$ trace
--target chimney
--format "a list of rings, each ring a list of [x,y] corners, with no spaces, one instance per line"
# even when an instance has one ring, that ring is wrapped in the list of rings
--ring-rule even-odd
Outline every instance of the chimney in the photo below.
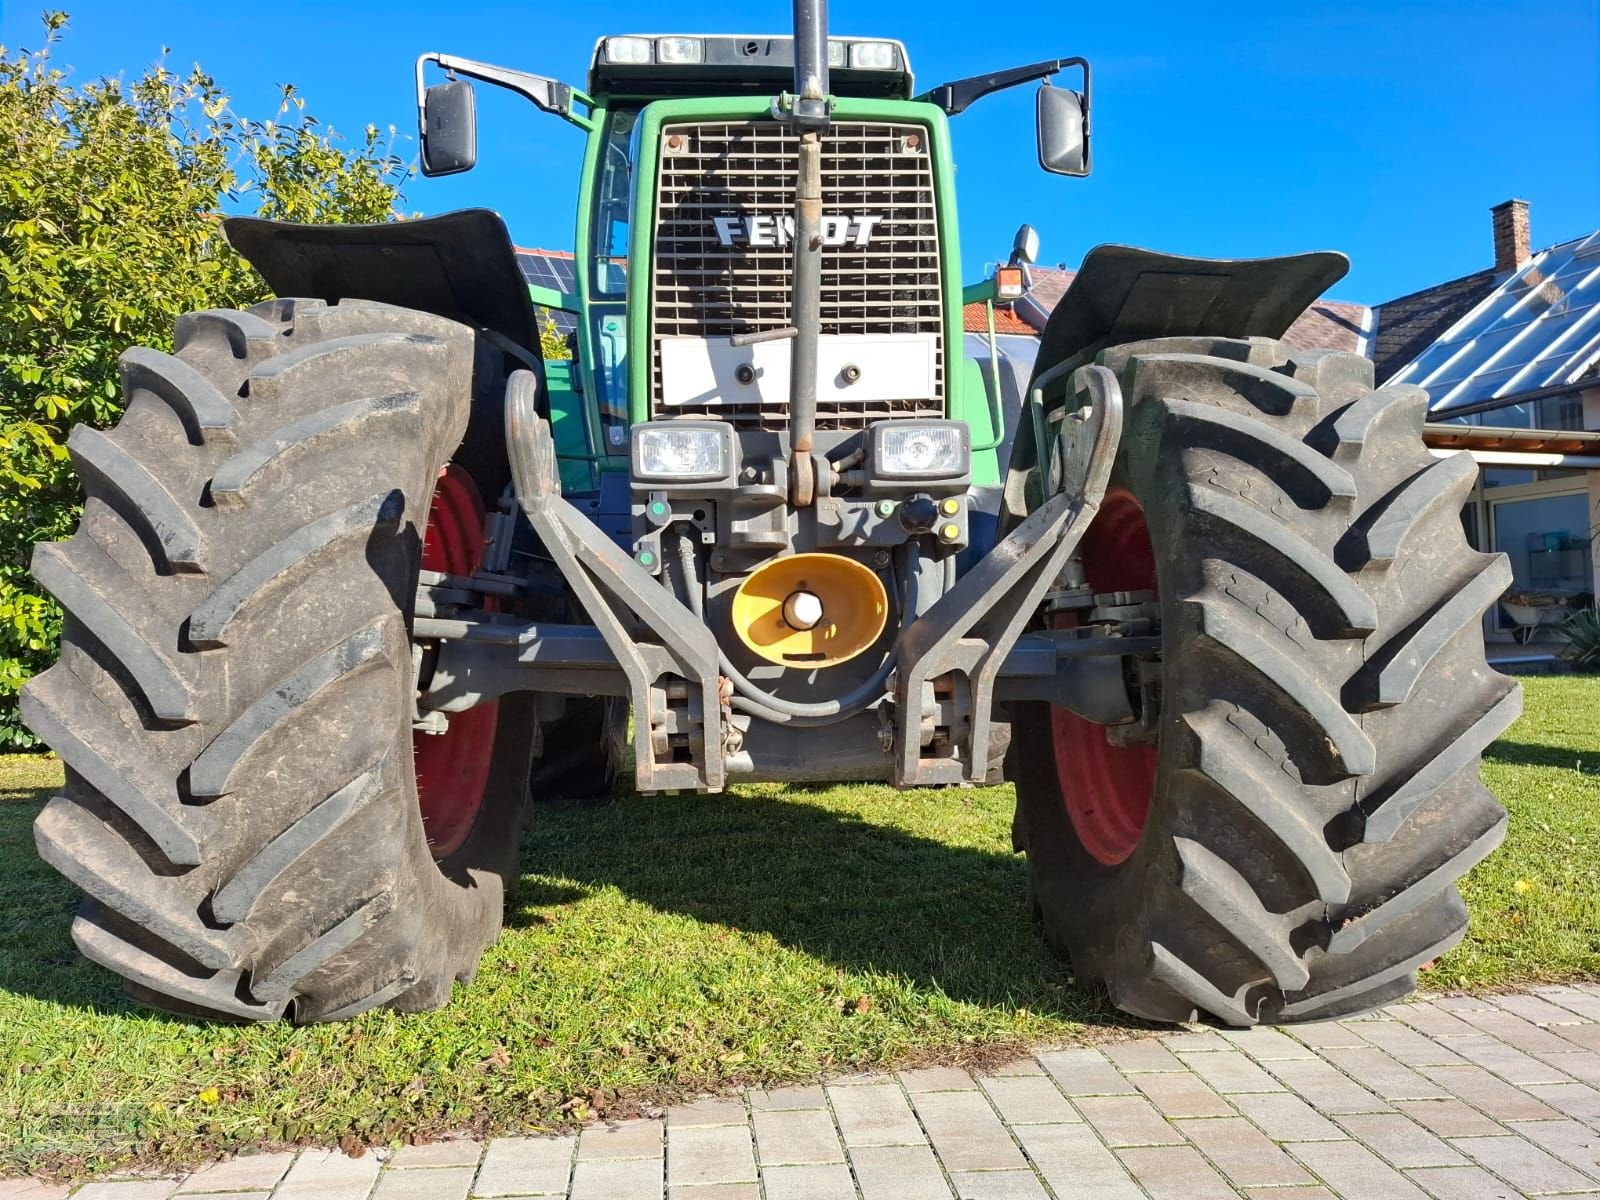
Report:
[[[1491,211],[1496,273],[1508,273],[1516,271],[1528,262],[1531,256],[1529,205],[1526,200],[1512,199],[1493,207]]]

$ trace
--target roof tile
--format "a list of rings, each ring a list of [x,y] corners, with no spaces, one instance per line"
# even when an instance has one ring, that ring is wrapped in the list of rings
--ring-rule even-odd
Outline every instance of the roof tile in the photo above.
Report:
[[[1377,381],[1381,384],[1418,357],[1452,325],[1491,293],[1496,285],[1495,272],[1491,269],[1448,281],[1377,305],[1377,335],[1374,356]]]
[[[1366,305],[1348,302],[1317,300],[1285,332],[1282,340],[1302,350],[1323,349],[1346,351],[1367,356],[1370,351],[1369,339],[1373,313]]]
[[[1011,334],[1034,335],[1037,331],[1011,308],[996,305],[994,312],[994,326],[996,334]],[[963,324],[965,332],[988,333],[988,324],[984,303],[965,304],[963,311]]]

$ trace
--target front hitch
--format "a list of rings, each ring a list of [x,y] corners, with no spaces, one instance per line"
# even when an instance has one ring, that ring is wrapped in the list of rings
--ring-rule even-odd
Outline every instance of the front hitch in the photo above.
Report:
[[[1047,631],[1022,634],[1099,509],[1122,432],[1121,388],[1110,370],[1092,365],[1076,372],[1070,381],[1079,405],[1064,406],[1044,502],[897,638],[892,679],[872,683],[881,694],[804,721],[753,715],[748,743],[729,709],[735,693],[710,627],[562,496],[548,422],[537,412],[538,380],[528,371],[514,373],[506,391],[506,428],[516,499],[592,626],[417,617],[415,633],[441,643],[419,706],[426,711],[457,712],[510,691],[626,695],[633,706],[637,786],[642,790],[722,790],[731,769],[754,778],[817,778],[815,747],[824,745],[829,768],[871,778],[873,755],[882,753],[882,777],[900,786],[981,783],[989,773],[998,683],[1007,699],[1044,699],[1118,723],[1134,715],[1116,689],[1121,657],[1151,653],[1154,639],[1129,636],[1060,638]],[[874,707],[885,717],[883,744],[857,716]],[[1061,372],[1038,379],[1041,389],[1065,382]],[[776,730],[790,724],[802,742]]]

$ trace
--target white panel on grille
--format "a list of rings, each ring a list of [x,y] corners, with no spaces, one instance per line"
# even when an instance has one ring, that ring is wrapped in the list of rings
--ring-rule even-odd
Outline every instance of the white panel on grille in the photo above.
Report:
[[[772,341],[736,347],[726,338],[665,338],[660,342],[661,406],[679,416],[686,409],[722,412],[759,406],[761,412],[784,413],[788,407],[792,342]],[[935,393],[937,339],[933,334],[873,335],[824,335],[820,338],[818,358],[818,406],[832,412],[855,412],[865,421],[898,415],[897,404],[919,401]],[[748,384],[739,380],[739,367],[748,365],[754,373]]]
[[[670,125],[661,134],[651,298],[652,372],[656,406],[665,409],[663,365],[673,338],[725,339],[735,334],[781,328],[790,322],[793,251],[782,229],[792,214],[797,141],[782,125],[768,120]],[[823,249],[821,314],[823,335],[922,335],[933,343],[932,383],[924,394],[889,397],[819,383],[818,428],[850,429],[890,416],[943,417],[946,365],[937,214],[927,130],[920,125],[837,121],[823,137],[823,209],[833,235]],[[718,391],[714,405],[675,387],[672,415],[712,415],[749,428],[782,429],[788,422],[787,392],[748,388],[749,397]],[[783,342],[762,344],[783,358],[786,370],[790,346]]]

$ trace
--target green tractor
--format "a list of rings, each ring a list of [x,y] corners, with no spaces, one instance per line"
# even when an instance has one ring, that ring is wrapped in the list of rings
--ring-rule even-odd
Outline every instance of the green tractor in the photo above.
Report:
[[[1035,82],[1039,166],[1069,176],[1089,170],[1089,65],[1056,59],[918,91],[900,42],[828,37],[822,0],[795,0],[795,36],[617,36],[598,43],[586,87],[431,53],[416,64],[425,173],[461,172],[475,162],[473,81],[513,90],[584,135],[573,294],[526,285],[502,221],[484,209],[378,226],[310,227],[235,218],[225,232],[282,299],[180,318],[171,355],[135,347],[121,359],[127,414],[109,433],[79,426],[68,443],[87,497],[74,537],[37,548],[33,570],[68,612],[60,661],[25,689],[25,720],[66,762],[66,784],[35,825],[40,854],[86,893],[73,939],[149,1005],[213,1017],[310,1022],[443,1005],[497,934],[528,808],[557,767],[601,777],[623,763],[642,792],[717,791],[743,781],[881,780],[903,788],[1016,783],[1015,835],[1044,937],[1127,1012],[1155,1021],[1292,1022],[1351,1014],[1400,998],[1468,923],[1454,881],[1502,838],[1507,817],[1479,780],[1479,753],[1518,713],[1519,689],[1485,665],[1480,618],[1510,580],[1506,559],[1473,551],[1458,516],[1476,471],[1468,455],[1434,458],[1420,439],[1427,396],[1417,387],[1375,387],[1369,361],[1280,341],[1291,322],[1347,268],[1339,254],[1213,262],[1109,245],[1092,251],[1044,331],[1020,408],[963,349],[962,303],[1016,290],[1017,270],[962,288],[949,119],[994,90]],[[576,315],[574,358],[542,359],[538,307]],[[632,759],[607,752],[620,725]]]

